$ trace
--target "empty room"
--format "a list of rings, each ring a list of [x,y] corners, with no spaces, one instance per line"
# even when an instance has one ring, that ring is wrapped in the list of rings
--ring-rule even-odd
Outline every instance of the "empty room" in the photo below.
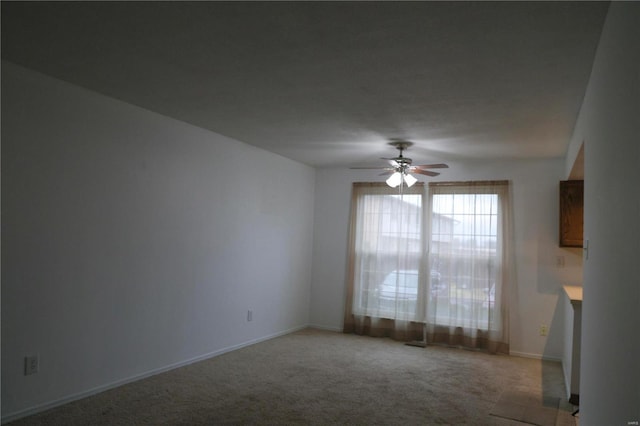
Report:
[[[2,1],[1,17],[1,253],[1,423],[25,425],[397,424],[556,425],[638,425],[640,418],[640,193],[640,2],[349,2],[83,2]]]

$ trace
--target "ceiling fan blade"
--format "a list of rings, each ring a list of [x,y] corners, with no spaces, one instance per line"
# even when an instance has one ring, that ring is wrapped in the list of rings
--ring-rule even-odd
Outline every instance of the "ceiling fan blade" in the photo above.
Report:
[[[437,176],[441,173],[425,170],[411,168],[410,173],[415,173],[430,176]]]
[[[384,172],[379,174],[378,176],[382,176],[389,175],[393,174],[395,171],[396,170],[390,169]]]
[[[350,169],[377,169],[384,170],[389,169],[389,167],[383,166],[380,166],[376,167],[350,167]]]
[[[450,167],[446,164],[440,163],[439,164],[435,164],[417,165],[412,167],[414,167],[422,169],[429,169],[442,168],[446,168]]]
[[[398,167],[399,165],[395,158],[384,158],[383,156],[382,160],[386,160],[392,167]]]

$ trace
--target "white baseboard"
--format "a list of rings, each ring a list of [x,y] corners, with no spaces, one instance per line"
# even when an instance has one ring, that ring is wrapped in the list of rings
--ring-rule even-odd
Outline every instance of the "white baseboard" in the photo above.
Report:
[[[509,355],[516,356],[525,358],[529,358],[541,360],[557,362],[562,362],[562,358],[556,357],[545,356],[541,354],[528,353],[524,352],[514,351],[510,351]]]
[[[81,399],[130,383],[165,372],[224,354],[245,347],[288,334],[310,327],[310,325],[302,325],[286,330],[251,340],[235,345],[227,347],[208,353],[143,373],[92,388],[88,390],[69,395],[59,399],[51,401],[8,414],[2,413],[1,424],[15,420],[42,412],[77,400]]]
[[[327,326],[315,324],[309,324],[309,326],[307,327],[312,328],[322,330],[338,332],[342,332],[343,330],[342,328],[338,327],[331,326]]]

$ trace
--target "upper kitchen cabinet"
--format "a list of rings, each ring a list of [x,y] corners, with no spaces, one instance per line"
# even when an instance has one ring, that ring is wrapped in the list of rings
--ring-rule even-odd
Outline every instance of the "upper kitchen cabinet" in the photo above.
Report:
[[[560,247],[583,247],[583,206],[584,180],[569,180],[560,182],[560,197],[559,201],[560,209],[559,242]]]

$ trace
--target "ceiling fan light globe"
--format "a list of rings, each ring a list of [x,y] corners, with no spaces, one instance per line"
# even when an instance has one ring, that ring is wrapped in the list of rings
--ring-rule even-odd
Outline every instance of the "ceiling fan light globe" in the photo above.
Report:
[[[398,186],[402,183],[402,175],[398,172],[394,172],[386,181],[387,185],[393,188],[397,187]]]
[[[405,174],[404,176],[404,180],[407,185],[407,187],[411,187],[413,185],[417,182],[417,179],[413,176],[410,174]]]

